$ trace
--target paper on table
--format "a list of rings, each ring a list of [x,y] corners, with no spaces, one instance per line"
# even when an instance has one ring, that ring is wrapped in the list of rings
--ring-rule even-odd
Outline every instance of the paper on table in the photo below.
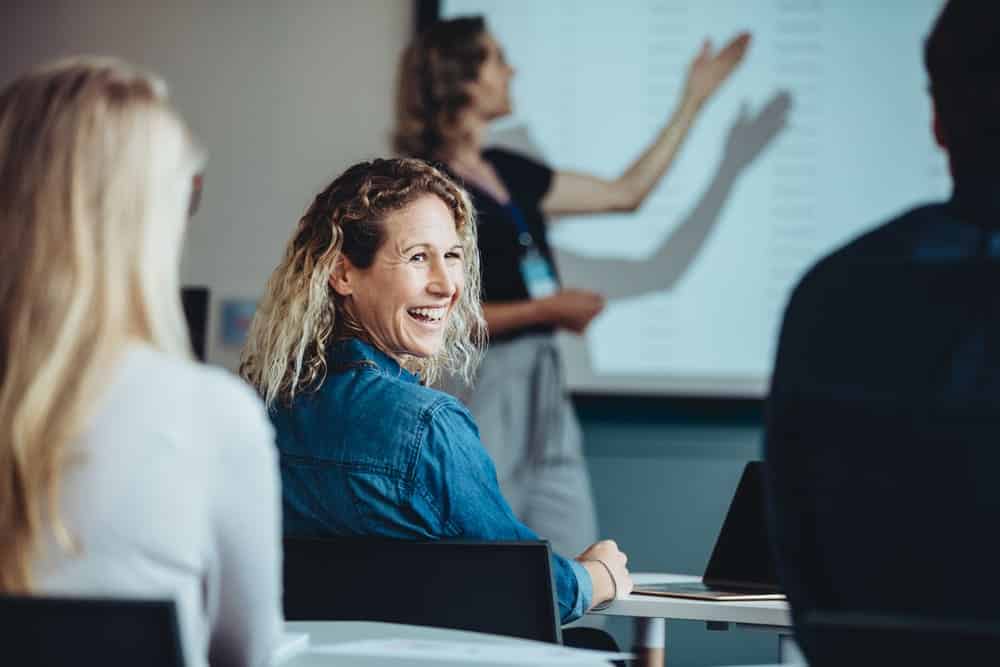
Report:
[[[492,662],[540,665],[568,665],[584,663],[594,664],[614,660],[632,659],[633,654],[595,651],[571,648],[556,645],[433,640],[392,638],[383,638],[324,645],[315,645],[310,648],[310,653],[414,658],[441,661],[468,662]]]

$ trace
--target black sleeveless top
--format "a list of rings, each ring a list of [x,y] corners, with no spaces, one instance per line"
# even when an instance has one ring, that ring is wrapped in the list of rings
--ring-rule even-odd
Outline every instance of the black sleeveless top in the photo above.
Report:
[[[481,258],[483,301],[487,304],[531,300],[520,270],[520,261],[526,249],[518,241],[517,225],[512,204],[518,209],[539,251],[556,270],[547,236],[546,223],[541,208],[541,201],[551,188],[554,172],[549,167],[516,153],[501,149],[484,150],[483,156],[494,168],[511,196],[511,203],[507,205],[501,204],[492,196],[473,184],[465,184],[477,213],[478,242]],[[548,333],[554,331],[552,326],[532,326],[512,331],[500,336],[491,336],[491,340],[506,341],[528,333]]]

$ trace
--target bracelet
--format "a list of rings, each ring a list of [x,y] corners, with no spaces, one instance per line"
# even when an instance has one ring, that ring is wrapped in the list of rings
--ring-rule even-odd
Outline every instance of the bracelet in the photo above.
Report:
[[[612,582],[613,592],[611,598],[610,598],[599,605],[592,607],[591,611],[601,611],[608,608],[613,603],[617,597],[617,582],[613,574],[611,569],[602,559],[591,559],[591,561],[600,563],[606,570]]]

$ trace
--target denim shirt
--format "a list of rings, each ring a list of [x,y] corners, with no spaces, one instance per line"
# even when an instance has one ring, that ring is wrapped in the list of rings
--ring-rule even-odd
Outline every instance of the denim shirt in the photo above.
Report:
[[[451,395],[420,385],[418,377],[372,346],[355,338],[334,344],[328,355],[328,376],[316,392],[297,396],[289,406],[276,406],[271,412],[280,456],[285,534],[301,536],[334,535],[363,535],[407,539],[460,538],[482,540],[538,540],[538,536],[516,518],[501,493],[493,464],[480,441],[477,427],[469,411]],[[552,565],[561,620],[565,623],[580,617],[590,605],[592,586],[588,572],[577,562],[553,553]]]

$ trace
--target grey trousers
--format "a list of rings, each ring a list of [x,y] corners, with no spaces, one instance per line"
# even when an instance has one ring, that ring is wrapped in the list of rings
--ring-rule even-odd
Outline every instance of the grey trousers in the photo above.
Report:
[[[454,394],[467,405],[477,422],[483,444],[495,463],[502,492],[516,515],[541,537],[549,540],[554,551],[572,559],[597,539],[596,515],[588,471],[583,456],[580,426],[566,391],[564,369],[553,335],[527,335],[510,342],[490,343],[473,388],[461,387],[452,380],[446,380],[442,388]]]

